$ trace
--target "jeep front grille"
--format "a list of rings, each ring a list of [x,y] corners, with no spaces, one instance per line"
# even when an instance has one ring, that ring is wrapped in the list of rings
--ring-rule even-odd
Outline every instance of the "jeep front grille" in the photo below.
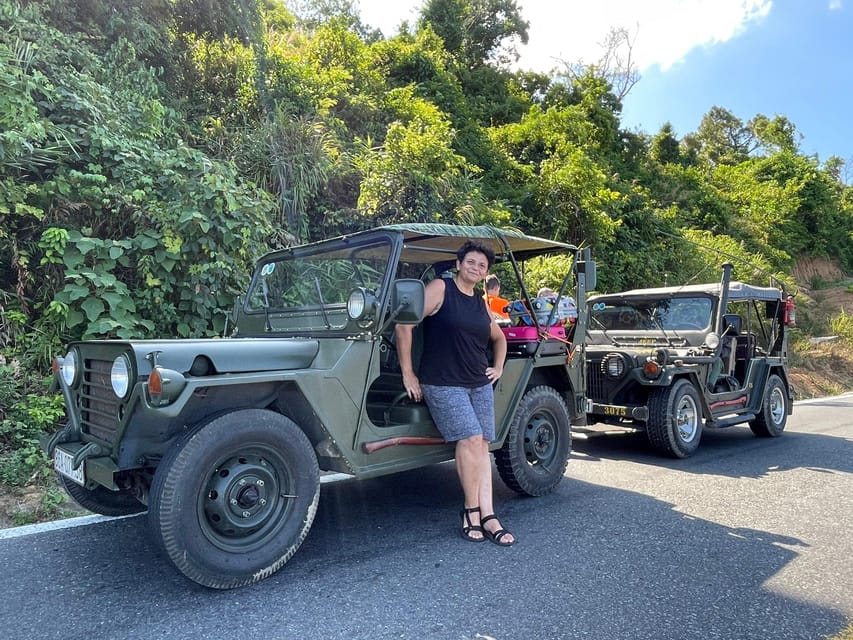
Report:
[[[81,392],[81,416],[83,431],[106,442],[114,442],[118,430],[120,403],[112,388],[110,376],[113,361],[86,359],[83,366]]]
[[[589,359],[586,366],[587,380],[587,397],[596,402],[607,402],[608,399],[606,393],[608,386],[608,380],[605,375],[601,370],[601,358],[596,359]]]

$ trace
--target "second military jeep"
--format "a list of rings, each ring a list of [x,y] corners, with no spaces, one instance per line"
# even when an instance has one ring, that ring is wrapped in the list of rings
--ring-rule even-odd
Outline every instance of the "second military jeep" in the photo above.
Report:
[[[586,356],[588,420],[624,430],[644,430],[652,447],[666,454],[684,458],[696,452],[704,429],[715,429],[746,423],[757,436],[781,436],[792,408],[792,391],[787,369],[787,334],[794,321],[793,298],[777,287],[762,287],[731,281],[732,265],[726,263],[720,283],[644,289],[590,297]],[[590,435],[602,431],[577,427],[578,432]]]
[[[248,293],[235,308],[232,333],[224,339],[174,340],[105,340],[72,343],[54,365],[67,410],[67,426],[43,443],[67,492],[84,507],[101,514],[118,515],[146,511],[151,534],[178,569],[195,582],[218,589],[251,584],[277,571],[292,557],[310,530],[319,501],[321,472],[340,472],[364,479],[449,460],[454,457],[454,446],[443,441],[424,404],[411,402],[403,389],[394,343],[395,323],[420,323],[424,314],[424,283],[455,268],[455,251],[469,238],[491,245],[505,272],[514,274],[522,305],[535,306],[521,276],[525,260],[566,253],[575,259],[560,292],[573,295],[581,313],[558,334],[543,329],[536,314],[516,339],[495,390],[496,438],[491,444],[502,480],[516,492],[538,496],[551,491],[564,476],[571,444],[570,422],[584,420],[585,403],[582,341],[586,331],[585,290],[595,287],[595,266],[588,253],[573,246],[489,227],[414,224],[390,226],[270,253],[257,263]],[[555,318],[540,318],[551,327]]]

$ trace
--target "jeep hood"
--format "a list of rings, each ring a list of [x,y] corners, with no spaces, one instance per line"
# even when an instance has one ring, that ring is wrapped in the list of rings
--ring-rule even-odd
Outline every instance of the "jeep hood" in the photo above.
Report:
[[[202,357],[210,361],[216,373],[239,373],[261,371],[301,369],[310,366],[319,349],[319,341],[302,338],[268,339],[258,338],[229,338],[225,339],[171,340],[145,340],[124,342],[134,350],[140,373],[151,371],[151,354],[156,354],[156,363],[163,367],[184,373],[189,372],[197,358]]]

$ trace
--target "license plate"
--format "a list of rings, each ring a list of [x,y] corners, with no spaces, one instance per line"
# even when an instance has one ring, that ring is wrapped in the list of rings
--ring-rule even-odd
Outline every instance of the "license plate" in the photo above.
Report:
[[[72,466],[73,456],[58,447],[54,451],[54,466],[57,472],[81,485],[85,485],[85,472],[84,474],[85,461],[81,462],[80,466],[75,470]]]

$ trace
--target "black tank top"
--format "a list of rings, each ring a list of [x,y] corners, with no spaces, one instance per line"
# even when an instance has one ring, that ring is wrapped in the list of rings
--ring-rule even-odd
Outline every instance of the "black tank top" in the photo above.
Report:
[[[467,296],[458,289],[453,279],[447,278],[445,282],[444,300],[438,312],[424,319],[423,324],[424,347],[419,369],[419,379],[425,384],[441,386],[457,386],[471,388],[483,386],[489,382],[484,371],[490,364],[486,355],[490,340],[491,320],[482,296],[476,294]]]

